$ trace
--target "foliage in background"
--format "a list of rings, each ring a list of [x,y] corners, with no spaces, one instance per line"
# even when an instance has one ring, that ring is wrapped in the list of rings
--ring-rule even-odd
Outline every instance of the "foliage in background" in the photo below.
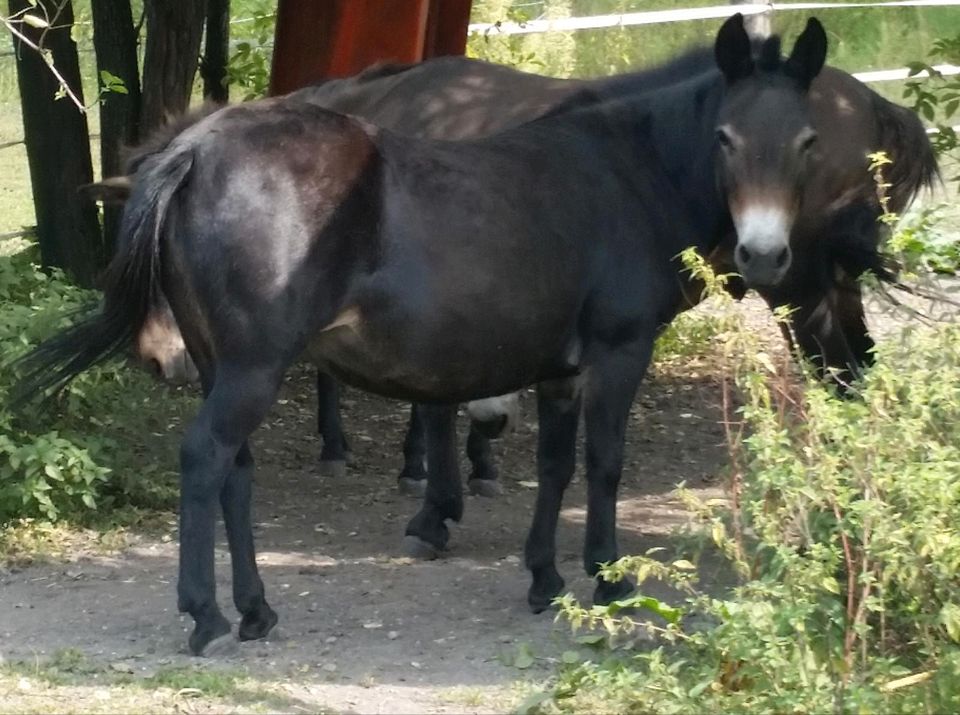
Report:
[[[960,107],[960,75],[946,76],[934,69],[933,64],[949,64],[960,65],[960,31],[954,36],[935,40],[929,54],[930,62],[912,62],[908,64],[912,78],[922,72],[928,73],[926,78],[907,81],[904,91],[904,98],[911,101],[913,108],[926,120],[939,130],[932,138],[936,151],[942,155],[953,152],[960,146],[960,139],[952,126],[952,122],[955,118]],[[960,175],[951,179],[960,181]]]
[[[47,274],[34,265],[34,249],[0,257],[0,352],[4,359],[0,371],[0,526],[21,518],[92,520],[110,510],[126,506],[168,508],[174,504],[175,490],[170,470],[145,465],[142,452],[151,450],[149,442],[161,442],[163,424],[179,423],[185,400],[175,398],[158,403],[152,397],[160,388],[141,370],[132,370],[117,362],[77,378],[58,405],[64,414],[57,416],[28,409],[17,416],[6,410],[6,394],[14,378],[8,362],[68,323],[70,315],[96,300],[96,294],[73,286],[58,272]]]
[[[258,12],[241,26],[244,38],[233,43],[227,66],[227,83],[243,91],[242,97],[233,97],[245,101],[266,96],[268,91],[273,48],[273,37],[276,20],[276,13]]]
[[[960,706],[960,440],[960,325],[910,329],[878,348],[877,361],[852,399],[838,399],[833,390],[767,355],[737,312],[726,309],[715,320],[727,367],[724,388],[731,470],[726,499],[703,503],[681,490],[712,550],[729,560],[739,584],[722,597],[697,590],[695,566],[685,559],[661,562],[650,555],[625,558],[604,570],[611,579],[631,574],[641,585],[637,596],[609,607],[582,608],[570,595],[560,600],[561,613],[574,627],[589,626],[603,633],[578,639],[592,648],[591,654],[568,653],[553,686],[527,700],[521,710],[591,712],[956,712]],[[670,583],[686,596],[681,606],[670,605],[643,594],[643,582],[651,578]],[[730,303],[702,260],[686,257],[727,309]],[[637,634],[652,634],[661,641],[656,647],[635,648]],[[732,387],[737,386],[743,405],[735,409]]]

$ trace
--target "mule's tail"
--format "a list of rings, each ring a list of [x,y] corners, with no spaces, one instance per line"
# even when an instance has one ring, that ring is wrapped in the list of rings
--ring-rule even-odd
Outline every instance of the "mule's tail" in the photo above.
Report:
[[[192,167],[192,152],[181,151],[158,155],[149,159],[139,172],[123,214],[115,255],[105,273],[103,283],[104,293],[101,305],[70,327],[44,342],[13,364],[20,377],[10,394],[10,404],[15,407],[39,395],[50,396],[65,387],[75,376],[121,352],[133,342],[161,294],[159,256],[165,216],[172,198]]]
[[[886,150],[893,161],[887,172],[886,180],[890,185],[890,207],[895,212],[900,213],[908,206],[921,190],[932,188],[940,177],[935,151],[923,124],[913,111],[892,103],[877,95],[874,99],[876,115],[880,122],[880,146]]]

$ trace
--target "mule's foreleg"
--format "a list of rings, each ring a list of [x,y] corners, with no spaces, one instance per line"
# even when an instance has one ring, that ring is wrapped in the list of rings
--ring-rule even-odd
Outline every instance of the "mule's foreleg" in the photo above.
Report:
[[[321,452],[319,469],[322,476],[341,477],[345,475],[349,452],[349,447],[343,430],[340,409],[340,390],[338,381],[332,376],[318,369],[317,374],[318,415],[318,430],[323,442]]]
[[[580,413],[580,396],[574,380],[538,384],[537,392],[539,425],[537,461],[538,471],[538,489],[534,516],[525,547],[525,561],[533,579],[528,595],[528,604],[535,614],[548,608],[554,598],[560,594],[565,584],[556,567],[556,530],[564,493],[574,473],[576,456],[576,438]]]
[[[255,558],[251,513],[251,487],[254,461],[248,445],[244,443],[237,456],[234,470],[227,478],[220,495],[220,499],[231,555],[234,604],[243,617],[239,629],[240,640],[253,640],[265,637],[278,621],[276,613],[270,608],[265,599],[263,583],[259,575]]]
[[[214,563],[215,508],[229,478],[232,483],[223,499],[230,499],[231,538],[242,560],[236,565],[245,579],[243,589],[244,603],[259,579],[253,557],[252,535],[240,533],[245,529],[249,532],[250,489],[244,489],[240,480],[253,464],[241,459],[245,468],[238,470],[238,459],[249,435],[261,421],[272,403],[279,383],[279,377],[275,371],[240,371],[223,368],[216,371],[216,382],[195,419],[187,430],[181,448],[180,555],[178,590],[178,608],[192,616],[196,625],[189,639],[190,651],[197,655],[210,655],[222,643],[229,639],[230,625],[221,613],[216,601]]]
[[[410,405],[409,420],[403,446],[404,465],[398,479],[398,488],[401,493],[421,497],[425,496],[426,490],[427,468],[427,456],[423,420],[420,406],[414,403]]]
[[[445,549],[449,538],[449,530],[444,523],[446,519],[461,520],[463,512],[463,492],[457,450],[456,417],[457,405],[424,405],[417,405],[422,420],[428,456],[427,486],[423,504],[419,512],[410,522],[406,530],[408,552],[421,557],[435,557],[438,551]]]
[[[646,370],[652,353],[653,337],[648,341],[636,342],[628,348],[608,352],[592,363],[584,389],[584,409],[587,489],[588,493],[586,534],[584,550],[584,565],[588,575],[597,576],[600,564],[615,561],[619,556],[616,534],[616,518],[617,496],[622,469],[625,433],[630,411],[639,382]],[[595,604],[602,605],[626,596],[634,589],[634,584],[627,579],[611,583],[599,577],[594,596]]]

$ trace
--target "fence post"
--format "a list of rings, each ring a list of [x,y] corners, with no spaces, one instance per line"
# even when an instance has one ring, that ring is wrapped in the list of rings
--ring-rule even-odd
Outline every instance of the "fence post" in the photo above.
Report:
[[[765,38],[771,34],[771,23],[772,9],[768,7],[765,12],[745,16],[745,28],[750,36],[756,38]],[[769,5],[768,0],[730,0],[730,5]]]

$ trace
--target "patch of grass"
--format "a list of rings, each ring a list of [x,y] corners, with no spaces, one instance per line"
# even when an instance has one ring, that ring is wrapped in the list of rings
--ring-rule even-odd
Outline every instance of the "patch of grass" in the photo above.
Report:
[[[181,667],[164,669],[149,677],[136,677],[96,662],[77,649],[65,649],[45,661],[17,662],[0,666],[0,713],[75,713],[79,714],[108,712],[195,713],[221,712],[242,713],[303,712],[329,712],[291,696],[282,690],[282,684],[259,682],[240,672],[211,668],[202,669]]]
[[[123,527],[84,528],[64,523],[55,524],[31,519],[23,519],[0,529],[0,564],[20,566],[62,560],[82,554],[96,554],[103,555],[117,552],[129,545],[130,533]]]

